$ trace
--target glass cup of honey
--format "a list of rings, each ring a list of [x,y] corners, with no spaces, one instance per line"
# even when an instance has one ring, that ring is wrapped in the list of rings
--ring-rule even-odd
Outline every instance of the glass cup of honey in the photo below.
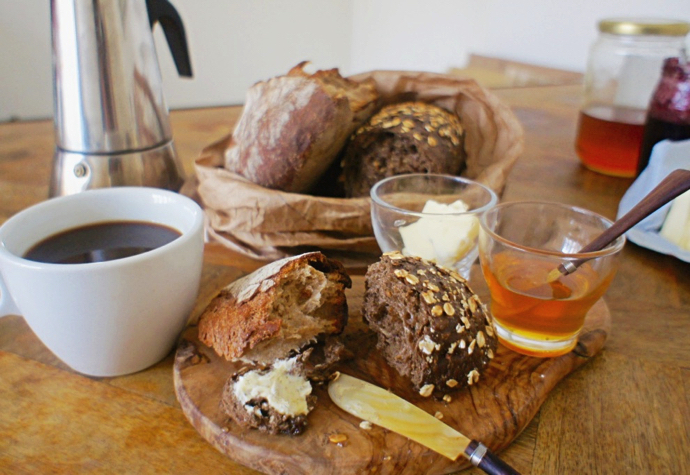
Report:
[[[541,357],[553,357],[567,353],[574,348],[588,312],[607,290],[616,273],[619,256],[626,239],[623,235],[601,251],[583,253],[577,252],[613,224],[609,219],[588,210],[563,204],[532,201],[502,203],[486,211],[480,220],[479,253],[482,271],[490,291],[490,307],[499,339],[504,346],[522,354]],[[561,275],[555,280],[549,279],[549,274],[560,265],[569,263],[580,264],[570,275]]]

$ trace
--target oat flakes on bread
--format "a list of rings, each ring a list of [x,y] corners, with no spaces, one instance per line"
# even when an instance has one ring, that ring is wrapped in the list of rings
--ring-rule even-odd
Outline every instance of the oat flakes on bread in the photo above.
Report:
[[[407,376],[422,396],[442,396],[460,388],[477,383],[483,371],[495,354],[497,343],[492,320],[479,298],[468,286],[466,280],[454,271],[417,257],[404,256],[398,252],[384,254],[380,261],[369,266],[366,275],[362,314],[365,320],[378,336],[377,345],[388,363],[402,375]]]
[[[321,338],[341,333],[347,323],[348,309],[344,290],[351,287],[351,280],[339,262],[328,258],[320,252],[312,252],[279,260],[267,265],[227,286],[212,301],[199,318],[199,339],[227,360],[240,359],[269,366],[275,360],[288,357]]]
[[[381,179],[405,173],[438,173],[459,175],[465,167],[466,155],[464,149],[464,129],[457,115],[437,106],[422,102],[403,102],[389,105],[381,109],[353,134],[344,151],[342,161],[345,193],[347,197],[369,196],[370,188]]]
[[[379,97],[372,79],[359,83],[342,77],[337,69],[321,70],[311,75],[304,71],[307,61],[294,67],[288,74],[256,83],[248,90],[243,111],[233,133],[233,145],[226,151],[224,168],[266,188],[299,193],[307,192],[336,158],[350,136],[375,110]]]

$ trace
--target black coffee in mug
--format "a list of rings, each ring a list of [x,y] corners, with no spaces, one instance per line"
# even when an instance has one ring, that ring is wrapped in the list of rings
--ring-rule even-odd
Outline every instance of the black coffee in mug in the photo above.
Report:
[[[155,249],[171,242],[181,235],[179,231],[166,226],[152,223],[132,221],[113,221],[91,224],[63,231],[41,241],[26,252],[24,259],[46,263],[71,264],[101,262],[133,256]]]

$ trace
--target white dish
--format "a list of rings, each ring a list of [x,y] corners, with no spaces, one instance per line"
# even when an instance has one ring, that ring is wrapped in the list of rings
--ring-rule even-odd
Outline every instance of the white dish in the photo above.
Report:
[[[665,140],[655,145],[648,165],[626,192],[620,201],[617,218],[618,219],[626,213],[665,178],[672,171],[679,168],[690,169],[690,140],[678,141],[673,142]],[[658,234],[670,209],[671,204],[669,203],[643,220],[626,233],[626,237],[635,244],[663,254],[671,255],[686,262],[690,262],[690,251],[681,248]]]
[[[660,253],[670,255],[686,262],[690,262],[690,251],[685,250],[674,244],[658,234],[658,232],[640,230],[633,228],[625,235],[629,240],[637,245],[641,246]]]

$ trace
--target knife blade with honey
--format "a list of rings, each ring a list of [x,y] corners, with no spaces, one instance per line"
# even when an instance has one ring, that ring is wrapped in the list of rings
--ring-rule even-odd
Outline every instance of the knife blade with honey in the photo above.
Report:
[[[350,414],[397,433],[417,442],[452,460],[456,460],[460,455],[464,456],[475,466],[492,475],[519,475],[519,473],[495,455],[484,445],[467,437],[416,406],[388,391],[365,381],[341,373],[329,383],[328,390],[329,396],[336,405]]]

